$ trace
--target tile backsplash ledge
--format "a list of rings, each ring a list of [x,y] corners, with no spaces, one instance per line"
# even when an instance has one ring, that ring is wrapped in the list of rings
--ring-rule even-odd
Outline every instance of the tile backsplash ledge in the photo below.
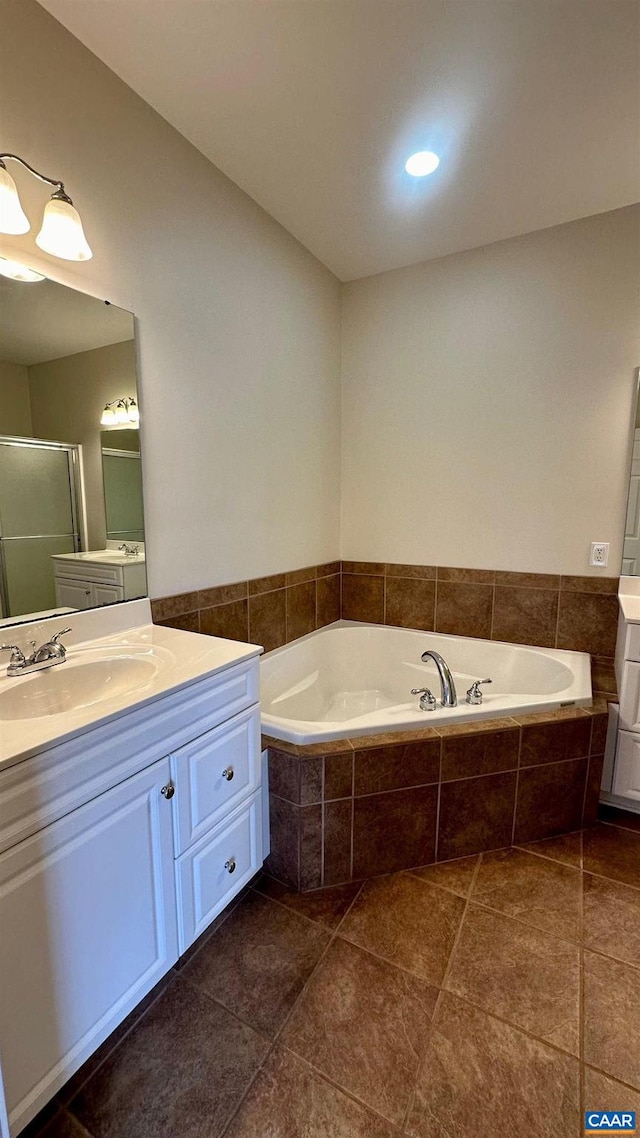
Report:
[[[618,577],[569,576],[477,569],[337,560],[320,565],[152,600],[153,621],[191,631],[262,644],[267,652],[340,618],[421,629],[442,633],[587,652],[592,656],[593,690],[615,695],[614,657],[618,614]]]

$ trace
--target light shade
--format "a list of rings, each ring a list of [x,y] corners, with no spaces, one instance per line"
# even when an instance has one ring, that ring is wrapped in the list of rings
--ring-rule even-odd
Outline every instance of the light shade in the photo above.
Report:
[[[15,182],[0,160],[0,232],[5,234],[18,235],[28,232],[30,228],[30,223],[21,206]]]
[[[0,257],[0,274],[10,279],[25,282],[31,282],[40,281],[46,279],[43,275],[15,261]]]
[[[439,157],[434,152],[428,151],[422,151],[414,154],[405,162],[405,170],[411,175],[415,177],[423,177],[433,173],[438,166],[440,161]]]
[[[136,428],[139,426],[140,417],[139,410],[134,399],[129,400],[128,413],[128,422]]]
[[[92,257],[92,251],[86,240],[80,217],[70,200],[65,197],[54,195],[45,207],[41,229],[36,238],[36,244],[47,253],[60,258],[77,261],[86,261]]]
[[[117,419],[115,410],[107,405],[103,410],[100,422],[101,426],[110,427],[115,426],[117,422]]]

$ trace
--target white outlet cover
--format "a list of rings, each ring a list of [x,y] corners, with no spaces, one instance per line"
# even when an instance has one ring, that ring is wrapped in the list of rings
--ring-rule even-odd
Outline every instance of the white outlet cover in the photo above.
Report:
[[[609,547],[610,543],[606,542],[592,542],[591,545],[590,566],[601,568],[608,566]]]

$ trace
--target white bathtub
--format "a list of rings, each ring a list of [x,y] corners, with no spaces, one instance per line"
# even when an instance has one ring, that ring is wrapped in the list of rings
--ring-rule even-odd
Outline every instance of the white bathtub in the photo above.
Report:
[[[342,621],[265,655],[261,661],[262,730],[268,735],[300,744],[431,726],[437,726],[571,706],[589,706],[591,702],[590,658],[587,654]],[[421,663],[422,652],[433,648],[445,658],[454,676],[459,704],[453,708],[440,707],[440,682],[434,663]],[[418,697],[410,694],[413,687],[429,687],[439,701],[434,712],[421,712]],[[483,687],[483,705],[470,706],[465,695],[473,680],[489,678],[494,682]]]

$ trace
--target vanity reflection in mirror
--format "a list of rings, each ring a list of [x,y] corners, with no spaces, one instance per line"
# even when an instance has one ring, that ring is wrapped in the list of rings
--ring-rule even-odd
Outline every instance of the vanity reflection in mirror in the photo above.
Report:
[[[147,596],[138,405],[133,314],[50,280],[28,283],[0,278],[0,621],[5,624],[18,623],[41,613],[62,613]]]
[[[622,570],[623,575],[640,575],[640,388],[639,390],[636,405],[632,456],[623,553]]]

